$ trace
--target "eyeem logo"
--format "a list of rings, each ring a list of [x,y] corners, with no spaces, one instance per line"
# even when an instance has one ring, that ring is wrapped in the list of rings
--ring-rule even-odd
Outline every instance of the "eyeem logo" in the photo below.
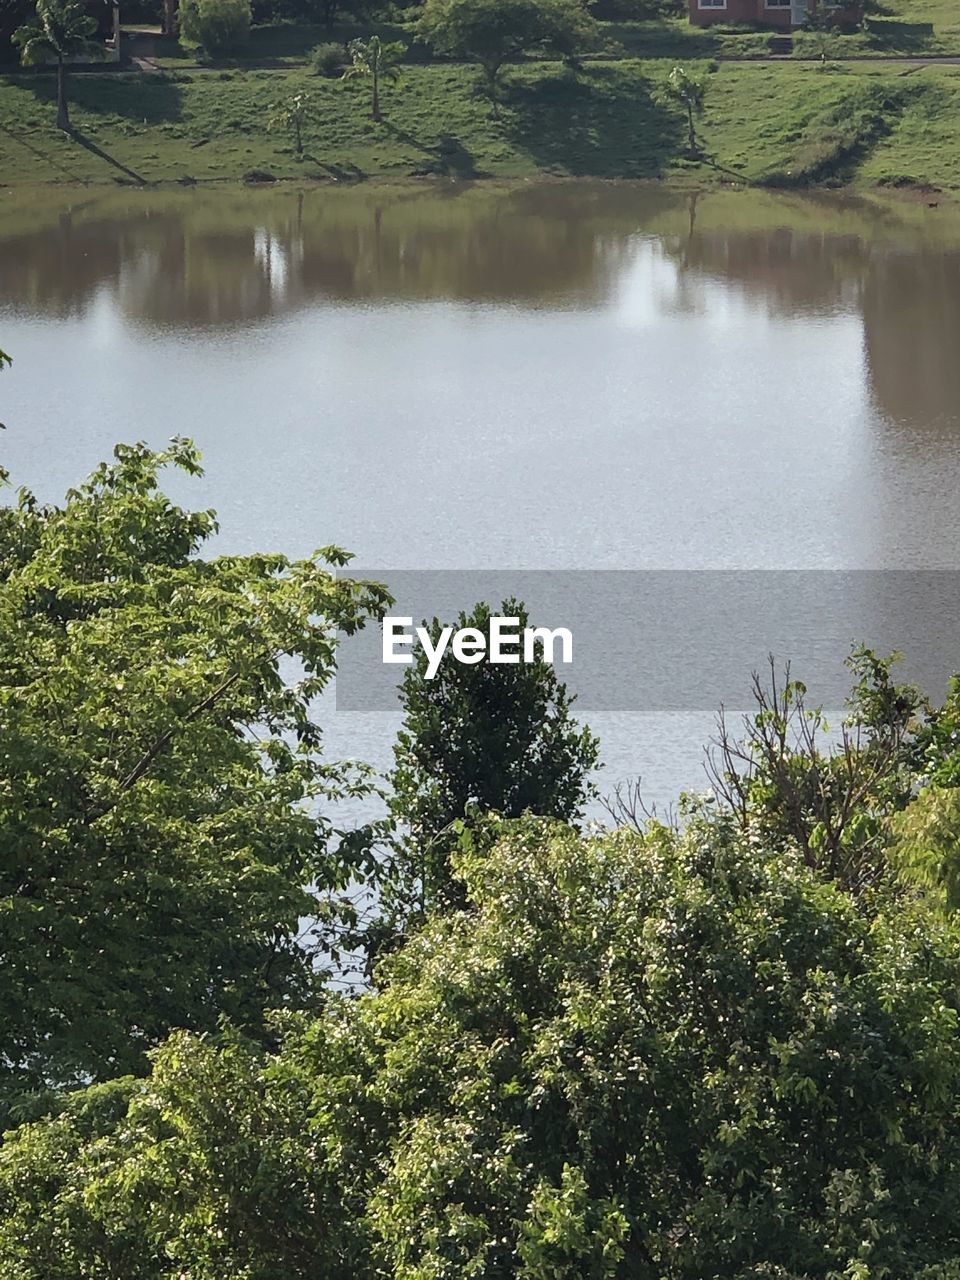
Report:
[[[493,664],[507,664],[532,663],[538,660],[537,645],[542,646],[542,659],[555,666],[555,645],[560,644],[560,663],[569,664],[573,662],[573,638],[568,628],[525,627],[521,632],[519,617],[490,616],[488,634],[474,627],[455,628],[443,625],[434,643],[427,628],[420,626],[413,628],[413,617],[388,617],[383,618],[382,660],[384,664],[413,664],[413,652],[400,652],[402,648],[411,649],[417,640],[427,655],[426,679],[434,679],[448,647],[457,663],[472,665],[485,660]]]

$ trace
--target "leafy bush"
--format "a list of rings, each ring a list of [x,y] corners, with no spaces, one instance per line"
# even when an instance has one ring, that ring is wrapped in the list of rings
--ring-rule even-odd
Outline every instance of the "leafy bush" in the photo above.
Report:
[[[157,1053],[152,1076],[126,1094],[82,1092],[56,1118],[22,1128],[0,1148],[0,1272],[20,1280],[49,1280],[54,1256],[57,1280],[123,1275],[125,1279],[379,1280],[704,1280],[956,1277],[960,1227],[951,1209],[960,1194],[958,990],[960,942],[955,928],[907,901],[853,899],[787,854],[772,857],[738,840],[727,820],[696,817],[681,838],[663,828],[584,839],[565,827],[532,820],[502,825],[495,850],[458,855],[471,910],[434,919],[383,967],[381,994],[332,1003],[322,1019],[288,1021],[285,1044],[272,1056],[236,1042],[177,1035]]]
[[[597,39],[598,27],[579,0],[426,0],[418,28],[419,35],[439,53],[466,58],[481,66],[491,92],[495,90],[499,73],[504,63],[532,50],[548,51],[565,58],[576,55]]]
[[[201,47],[210,56],[233,51],[248,39],[251,22],[251,0],[180,0],[180,28],[181,38],[185,44]]]
[[[343,45],[335,42],[327,42],[314,46],[309,55],[309,61],[312,69],[316,74],[331,78],[339,76],[347,63],[347,56]]]
[[[623,833],[593,841],[530,824],[512,828],[493,855],[459,860],[476,913],[428,929],[387,965],[388,987],[372,1007],[390,1062],[373,1089],[393,1111],[399,1134],[369,1212],[391,1276],[580,1277],[681,1280],[790,1274],[823,1280],[828,1275],[913,1275],[957,1257],[960,1232],[943,1209],[960,1190],[960,1134],[954,1112],[960,1073],[956,999],[960,962],[959,936],[899,903],[860,906],[786,855],[770,860],[734,839],[723,821],[696,821],[684,838],[656,829],[644,840]],[[538,1249],[529,1234],[549,1215]],[[516,1250],[532,1261],[517,1269]]]

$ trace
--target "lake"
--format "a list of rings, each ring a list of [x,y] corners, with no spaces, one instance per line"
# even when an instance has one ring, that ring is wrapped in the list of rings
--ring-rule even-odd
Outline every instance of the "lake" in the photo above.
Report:
[[[701,788],[700,745],[710,731],[715,693],[744,688],[766,649],[797,660],[815,696],[818,674],[835,702],[842,656],[853,639],[913,648],[953,606],[952,572],[960,558],[960,209],[919,200],[723,191],[698,195],[627,183],[545,182],[334,188],[0,191],[0,344],[16,361],[0,380],[3,461],[15,482],[55,499],[122,440],[193,436],[208,468],[201,482],[170,477],[178,500],[219,510],[222,550],[276,549],[298,555],[329,542],[350,548],[366,571],[521,571],[533,573],[632,571],[650,587],[649,626],[635,666],[608,672],[607,689],[654,677],[658,695],[580,701],[604,745],[603,789],[642,773],[647,794],[663,805],[685,787]],[[324,709],[330,750],[386,766],[396,717],[389,709]],[[767,616],[757,582],[814,605]],[[942,684],[955,652],[950,634],[920,667]],[[726,621],[690,605],[701,587],[727,602]],[[446,574],[446,588],[467,609],[476,578]],[[842,616],[817,612],[816,601],[836,597]],[[661,634],[659,618],[687,601]]]

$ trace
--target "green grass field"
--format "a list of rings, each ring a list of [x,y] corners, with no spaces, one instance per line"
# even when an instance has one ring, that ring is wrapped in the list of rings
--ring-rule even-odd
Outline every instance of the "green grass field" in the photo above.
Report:
[[[909,73],[866,62],[823,68],[810,64],[722,64],[709,78],[707,110],[700,127],[705,160],[689,159],[682,116],[660,101],[659,88],[671,62],[594,62],[578,77],[549,62],[519,66],[507,72],[498,109],[479,88],[475,69],[459,65],[410,66],[399,85],[385,90],[383,123],[372,122],[365,91],[298,70],[189,71],[159,75],[86,75],[73,77],[74,120],[83,141],[70,141],[53,129],[52,76],[11,77],[0,81],[0,171],[5,185],[77,182],[157,182],[234,180],[259,169],[282,179],[353,179],[426,175],[524,177],[540,174],[677,180],[693,184],[747,183],[776,186],[918,184],[960,190],[960,67],[928,67]],[[312,96],[304,159],[297,161],[290,138],[267,128],[271,105],[305,88]]]
[[[384,122],[371,121],[363,85],[348,86],[310,74],[306,52],[322,39],[347,40],[359,29],[282,26],[256,28],[244,53],[228,64],[205,68],[172,40],[155,40],[159,74],[75,74],[71,80],[78,140],[64,138],[52,127],[54,82],[51,74],[0,76],[0,184],[233,181],[258,169],[281,179],[346,180],[437,175],[517,178],[543,174],[672,180],[690,184],[933,186],[960,191],[960,67],[878,62],[878,54],[960,53],[960,0],[884,0],[861,34],[833,37],[829,54],[857,56],[851,61],[755,60],[767,52],[768,35],[758,32],[698,30],[682,19],[659,23],[605,23],[603,59],[589,62],[580,76],[549,62],[529,62],[508,69],[496,107],[480,87],[475,67],[423,61],[427,51],[413,44],[400,86],[386,88]],[[706,115],[700,125],[703,160],[688,157],[683,119],[662,101],[660,87],[673,62],[711,59]],[[312,96],[305,157],[298,161],[289,138],[268,128],[271,106],[304,89]],[[800,34],[795,40],[798,56],[813,52],[815,37]],[[376,27],[384,38],[398,38],[401,27]]]

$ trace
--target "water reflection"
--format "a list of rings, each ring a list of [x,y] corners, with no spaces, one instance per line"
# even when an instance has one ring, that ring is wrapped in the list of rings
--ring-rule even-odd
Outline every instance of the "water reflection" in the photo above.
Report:
[[[17,359],[0,380],[3,464],[44,498],[57,498],[124,437],[163,442],[176,430],[197,438],[209,469],[204,480],[169,479],[174,497],[220,511],[224,550],[280,548],[294,555],[333,541],[354,550],[366,568],[806,569],[960,567],[960,210],[840,196],[802,198],[726,191],[694,196],[636,184],[573,183],[337,189],[0,192],[0,337]],[[699,779],[698,750],[711,720],[662,719],[641,729],[607,713],[597,720],[611,782],[639,770],[663,802]],[[921,634],[890,635],[888,599],[868,583],[857,597],[857,634],[825,634],[822,609],[805,609],[803,625],[765,639],[783,656],[814,653],[837,663],[853,639],[913,648]],[[360,730],[334,723],[330,750],[386,765],[391,732],[379,724]],[[663,663],[667,681],[689,684],[699,673],[677,665],[677,645],[638,651],[637,664]],[[704,671],[717,662],[722,639],[707,625],[695,639]],[[742,654],[744,686],[754,654]]]
[[[294,312],[318,302],[451,300],[539,308],[597,308],[612,303],[636,259],[639,242],[653,242],[675,272],[656,304],[662,314],[703,314],[709,281],[718,281],[774,316],[850,314],[862,321],[866,366],[875,403],[893,422],[934,424],[952,432],[960,399],[960,362],[953,357],[960,338],[960,216],[949,210],[844,197],[776,198],[756,193],[691,195],[625,184],[553,183],[511,187],[490,185],[389,189],[112,193],[8,193],[0,203],[0,299],[14,310],[60,318],[83,315],[105,291],[124,321],[157,329],[230,328]]]
[[[960,408],[960,254],[955,251],[928,252],[921,255],[892,250],[877,260],[863,282],[862,297],[866,354],[874,396],[888,418],[902,426],[932,428],[956,440]]]
[[[557,299],[593,306],[609,296],[628,246],[628,237],[656,215],[677,208],[677,196],[647,192],[639,206],[630,190],[605,187],[591,193],[557,186],[519,190],[442,188],[438,192],[353,190],[318,193],[165,194],[79,201],[38,216],[36,208],[0,211],[0,294],[6,301],[61,316],[82,310],[101,286],[110,288],[126,318],[156,325],[234,325],[288,312],[315,300],[442,299],[535,304]]]

